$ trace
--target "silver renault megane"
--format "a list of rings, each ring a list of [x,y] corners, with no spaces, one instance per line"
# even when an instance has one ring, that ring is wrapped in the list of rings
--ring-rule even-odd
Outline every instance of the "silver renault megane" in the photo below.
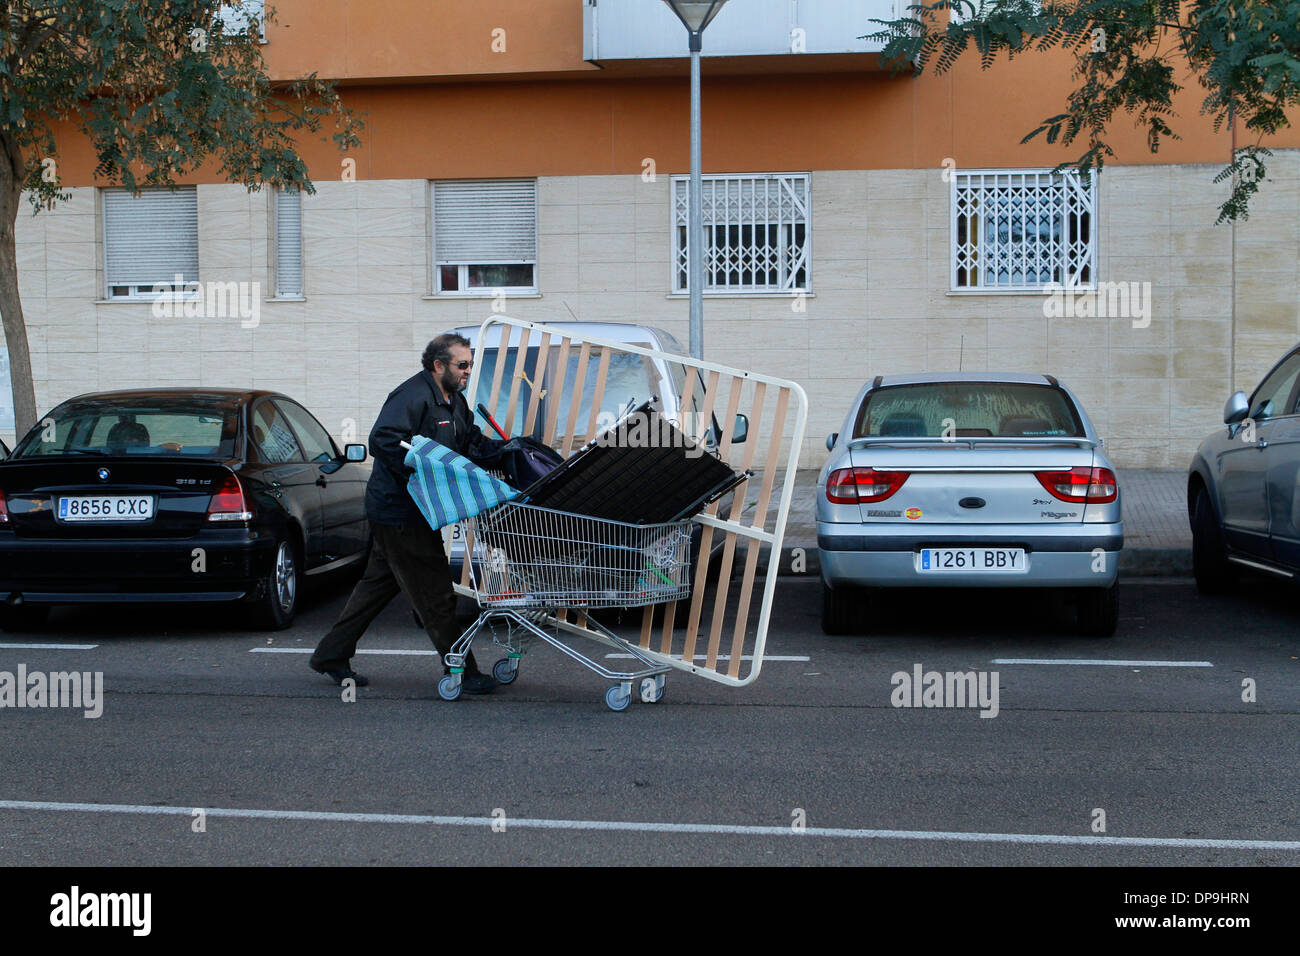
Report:
[[[827,437],[830,458],[820,473],[817,518],[823,592],[823,629],[830,634],[863,633],[870,629],[870,602],[891,587],[1061,588],[1077,606],[1079,629],[1087,635],[1112,636],[1118,620],[1116,576],[1123,539],[1120,494],[1113,466],[1102,451],[1102,441],[1075,395],[1051,375],[972,373],[879,375],[858,394],[840,431]]]

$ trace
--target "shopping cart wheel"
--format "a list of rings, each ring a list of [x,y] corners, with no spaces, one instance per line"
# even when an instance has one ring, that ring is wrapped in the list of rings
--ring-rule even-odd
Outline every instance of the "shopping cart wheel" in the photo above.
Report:
[[[439,695],[445,700],[452,701],[456,700],[461,696],[462,688],[462,684],[459,675],[446,675],[439,680],[438,687]]]
[[[513,683],[516,679],[518,675],[518,663],[517,659],[508,657],[495,662],[492,669],[494,678],[503,685],[507,685]]]
[[[663,675],[656,677],[649,677],[643,678],[640,684],[640,698],[643,703],[657,703],[662,700],[665,690],[665,685]]]
[[[614,685],[607,689],[605,696],[605,702],[610,709],[617,712],[627,709],[631,699],[631,694],[624,691],[621,685]]]

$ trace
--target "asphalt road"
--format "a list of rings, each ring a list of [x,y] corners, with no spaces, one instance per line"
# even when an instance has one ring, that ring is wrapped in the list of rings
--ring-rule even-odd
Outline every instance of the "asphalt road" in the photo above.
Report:
[[[1239,594],[1207,600],[1182,580],[1126,583],[1119,634],[1112,640],[1081,639],[1051,603],[1023,593],[902,593],[893,598],[873,637],[831,638],[819,632],[820,589],[815,581],[782,578],[767,653],[809,660],[768,661],[754,686],[736,691],[682,674],[670,674],[665,701],[612,713],[603,705],[604,682],[545,646],[524,657],[520,680],[492,695],[449,703],[437,699],[435,659],[426,655],[358,655],[353,664],[373,680],[353,704],[306,666],[306,653],[253,653],[257,649],[308,651],[341,609],[343,594],[310,598],[293,629],[271,635],[243,630],[229,614],[198,608],[61,610],[40,634],[0,634],[0,671],[103,671],[103,715],[94,720],[70,710],[1,708],[0,865],[311,864],[667,864],[1298,865],[1300,858],[1300,652],[1294,591],[1268,583],[1247,583]],[[982,719],[977,708],[895,708],[892,674],[922,670],[998,672],[998,716]],[[430,649],[399,598],[364,639],[364,649]],[[1200,666],[993,663],[1038,658],[1209,664]],[[21,648],[17,642],[96,645],[89,649]],[[1245,679],[1254,681],[1256,701],[1243,701]],[[202,832],[195,832],[196,808],[205,808]]]

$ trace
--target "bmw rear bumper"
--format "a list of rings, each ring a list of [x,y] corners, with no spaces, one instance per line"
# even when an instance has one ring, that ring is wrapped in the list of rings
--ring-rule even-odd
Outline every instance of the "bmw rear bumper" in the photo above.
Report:
[[[985,533],[977,532],[968,525],[893,526],[818,522],[818,544],[822,579],[831,589],[839,586],[960,587],[1108,587],[1115,581],[1123,542],[1123,523],[1054,525],[1022,529],[1000,525]],[[967,571],[925,572],[918,570],[920,549],[938,547],[961,548],[1023,548],[1026,553],[1026,570],[1012,573],[984,573]]]
[[[194,602],[236,601],[254,595],[262,588],[273,561],[272,539],[247,528],[207,529],[189,538],[140,540],[23,538],[13,534],[0,534],[0,604],[19,601],[32,604]]]

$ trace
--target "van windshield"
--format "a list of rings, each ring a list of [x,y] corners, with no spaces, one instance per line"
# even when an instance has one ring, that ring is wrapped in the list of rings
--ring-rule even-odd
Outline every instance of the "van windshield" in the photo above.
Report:
[[[531,436],[542,439],[548,418],[554,412],[556,416],[555,435],[562,438],[566,433],[580,355],[579,347],[572,347],[567,356],[557,409],[553,394],[559,379],[559,347],[553,344],[548,352],[544,377],[538,382],[537,367],[540,349],[531,346],[525,353],[514,348],[504,370],[497,400],[491,412],[503,429],[509,417],[510,395],[522,354],[523,366],[510,432],[515,435],[522,434],[535,383],[540,389]],[[602,397],[597,412],[597,431],[609,426],[629,403],[638,404],[661,392],[652,361],[639,355],[615,352],[611,354]],[[588,356],[575,425],[575,440],[584,442],[595,436],[586,434],[595,397],[601,351],[594,348]],[[477,381],[473,405],[488,404],[499,355],[498,348],[484,348],[476,353]],[[630,343],[645,348],[652,348],[648,342]]]

